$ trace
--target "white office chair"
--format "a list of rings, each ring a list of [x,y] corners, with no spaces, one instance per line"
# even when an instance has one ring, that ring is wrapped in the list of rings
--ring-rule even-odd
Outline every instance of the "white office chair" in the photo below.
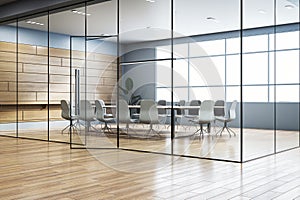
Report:
[[[237,102],[235,99],[231,104],[229,111],[229,116],[218,116],[217,115],[216,120],[220,121],[224,123],[223,128],[219,131],[218,131],[217,135],[219,132],[221,136],[222,134],[222,132],[226,129],[230,136],[231,136],[231,133],[233,133],[235,137],[236,134],[232,129],[228,127],[228,123],[232,121],[236,118],[236,108]]]
[[[104,128],[101,127],[101,128],[105,134],[105,130],[109,131],[107,132],[112,132],[110,127],[107,125],[110,123],[115,123],[115,119],[112,117],[105,117],[105,110],[103,106],[103,105],[100,100],[95,100],[96,112],[96,119],[99,121],[104,123]]]
[[[108,117],[112,118],[113,116],[114,115],[106,112],[105,103],[102,99],[100,99],[98,100],[101,105],[102,105],[104,117],[110,118]]]
[[[149,128],[148,134],[152,133],[156,134],[160,136],[160,134],[156,131],[153,128],[153,124],[159,124],[158,111],[156,103],[152,100],[141,100],[140,115],[139,122],[142,123],[149,124],[150,126],[150,130]]]
[[[161,124],[165,124],[167,117],[171,115],[169,115],[167,114],[167,110],[164,108],[158,108],[158,112],[159,120]],[[166,106],[167,104],[166,100],[159,100],[157,103],[158,106]]]
[[[200,136],[204,137],[202,136],[204,135],[203,128],[203,124],[207,124],[209,126],[211,125],[209,124],[215,120],[214,111],[214,101],[210,100],[206,100],[202,102],[199,112],[199,115],[197,119],[190,120],[194,123],[198,125],[200,125],[200,127],[194,134],[198,132],[199,132]],[[208,132],[210,131],[210,127],[208,127]]]
[[[78,130],[76,126],[76,122],[74,123],[73,124],[73,120],[77,120],[78,118],[78,116],[72,115],[71,112],[70,105],[69,101],[65,100],[61,100],[61,117],[66,120],[70,121],[70,124],[65,127],[61,132],[63,134],[66,129],[69,129],[68,134],[72,128],[74,132]]]
[[[95,114],[94,110],[90,102],[91,101],[85,100],[80,100],[79,118],[80,120],[84,121],[84,124],[83,124],[86,128],[87,131],[90,131],[90,128],[97,132],[99,131],[91,125],[91,122],[96,121]]]
[[[128,135],[128,130],[130,129],[129,127],[129,123],[134,123],[138,121],[137,119],[131,119],[130,114],[128,103],[125,100],[121,99],[119,101],[119,120],[118,118],[119,123],[124,123],[126,124],[126,128],[125,129],[127,132]]]

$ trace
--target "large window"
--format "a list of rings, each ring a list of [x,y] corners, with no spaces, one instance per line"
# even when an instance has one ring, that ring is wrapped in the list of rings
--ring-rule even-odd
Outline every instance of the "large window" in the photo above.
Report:
[[[275,52],[274,47],[274,33],[266,34],[245,36],[243,39],[243,83],[245,94],[243,98],[244,102],[282,102],[299,102],[299,51],[298,45],[299,37],[299,31],[289,31],[276,34],[276,57],[274,56]],[[198,42],[178,44],[174,50],[174,84],[174,88],[183,88],[186,100],[190,100],[191,96],[191,91],[197,91],[197,93],[203,94],[201,99],[207,98],[211,98],[208,92],[210,87],[223,85],[226,87],[225,94],[227,102],[234,99],[239,96],[240,91],[236,87],[240,85],[240,46],[241,38],[229,38]],[[156,49],[156,56],[159,60],[170,56],[170,46],[161,46]],[[213,72],[211,80],[204,76],[203,69],[208,66],[215,68],[218,78]],[[157,82],[164,82],[165,78],[161,69],[157,68]],[[157,85],[157,99],[162,98],[161,94],[163,94],[161,85]],[[276,98],[274,98],[274,86],[279,86],[276,94]],[[175,99],[179,96],[175,94]],[[276,67],[273,63],[276,62]]]

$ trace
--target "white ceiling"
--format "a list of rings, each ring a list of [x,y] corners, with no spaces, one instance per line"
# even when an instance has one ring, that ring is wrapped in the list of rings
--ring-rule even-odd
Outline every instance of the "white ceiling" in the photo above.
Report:
[[[175,36],[185,36],[236,30],[240,28],[240,0],[174,0],[174,24]],[[145,0],[120,0],[120,40],[127,43],[131,42],[148,41],[162,39],[170,37],[171,23],[170,0],[156,0],[152,3]],[[88,35],[116,34],[117,30],[117,23],[116,0],[112,0],[104,3],[88,6],[87,13],[91,14],[87,19]],[[274,0],[243,0],[243,28],[250,28],[268,26],[274,24]],[[50,31],[53,32],[71,35],[85,35],[84,29],[85,19],[84,15],[75,14],[68,10],[60,13],[50,15]],[[276,24],[282,24],[291,23],[299,21],[299,0],[277,0],[276,7]],[[20,26],[36,29],[45,30],[46,26],[32,25],[21,21]],[[31,20],[46,24],[47,22],[47,17],[40,17]],[[77,10],[84,12],[84,8],[78,8]],[[208,20],[207,17],[214,18],[216,20]]]

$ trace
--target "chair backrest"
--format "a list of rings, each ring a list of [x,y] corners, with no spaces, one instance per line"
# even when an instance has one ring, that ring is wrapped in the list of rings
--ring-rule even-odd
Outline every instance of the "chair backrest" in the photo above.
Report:
[[[94,113],[95,113],[93,108],[90,102],[91,101],[85,100],[80,100],[80,109],[79,118],[85,121],[90,121],[94,119],[95,115]]]
[[[215,103],[214,111],[214,115],[217,116],[223,116],[221,117],[225,116],[225,101],[223,100],[217,100]]]
[[[101,99],[98,100],[101,105],[102,105],[102,108],[105,116],[106,113],[105,102]]]
[[[63,119],[70,120],[71,118],[70,108],[70,104],[69,101],[65,100],[61,100],[61,116]]]
[[[119,102],[119,122],[128,123],[130,122],[130,114],[128,104],[124,99],[120,99]]]
[[[214,120],[215,116],[214,118],[214,104],[215,104],[213,100],[206,100],[202,102],[199,112],[199,119],[201,120],[205,120],[210,121]]]
[[[194,109],[188,109],[188,115],[198,115],[199,113],[199,108],[194,108],[196,109],[192,108]],[[196,106],[200,107],[201,103],[201,101],[199,100],[192,100],[189,105],[192,106]]]
[[[105,111],[103,106],[105,105],[102,103],[104,101],[100,100],[95,100],[96,114],[96,119],[101,120],[105,119],[104,118],[105,112],[103,111]]]
[[[141,102],[140,115],[140,119],[139,117],[140,122],[145,123],[153,123],[158,122],[158,113],[157,106],[154,100],[142,100]]]
[[[166,106],[166,100],[159,100],[157,104],[157,105]],[[158,114],[166,114],[166,109],[160,108],[158,108]]]
[[[178,106],[185,106],[185,100],[180,100],[178,104]],[[183,115],[184,114],[184,110],[178,109],[177,111],[177,115]]]
[[[231,119],[235,119],[236,117],[236,112],[237,100],[234,100],[231,104],[229,111],[229,118]]]

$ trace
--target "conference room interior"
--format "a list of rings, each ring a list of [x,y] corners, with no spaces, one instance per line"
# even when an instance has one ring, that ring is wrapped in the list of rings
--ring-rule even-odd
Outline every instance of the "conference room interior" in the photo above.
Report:
[[[95,2],[79,4],[0,24],[0,69],[1,73],[0,90],[0,135],[7,136],[34,139],[70,144],[71,148],[135,150],[139,151],[238,162],[243,162],[295,148],[300,147],[299,117],[300,109],[299,80],[299,2],[285,0],[267,1],[240,0],[220,1],[218,6],[207,0],[192,1],[187,5],[184,0],[156,0],[150,1],[130,0]],[[203,135],[199,134],[200,125],[197,120],[201,112],[201,106],[210,100],[224,100],[224,106],[214,106],[215,114],[221,110],[221,117],[230,117],[229,112],[232,105],[236,100],[235,117],[226,124],[231,129],[222,131],[225,122],[215,119],[203,125]],[[159,121],[151,122],[144,122],[139,119],[142,101],[151,100],[155,102],[156,110],[151,109]],[[107,120],[108,128],[104,129],[106,122],[97,117],[97,100],[104,100],[108,117],[114,119]],[[74,120],[62,119],[62,100],[68,101]],[[118,120],[124,112],[120,108],[120,101],[128,103],[129,123]],[[202,105],[196,106],[198,115],[190,116],[190,102],[194,100],[200,100]],[[92,120],[88,119],[88,105],[81,104],[85,100],[91,104],[94,115]],[[165,100],[165,106],[156,105],[161,100]]]

